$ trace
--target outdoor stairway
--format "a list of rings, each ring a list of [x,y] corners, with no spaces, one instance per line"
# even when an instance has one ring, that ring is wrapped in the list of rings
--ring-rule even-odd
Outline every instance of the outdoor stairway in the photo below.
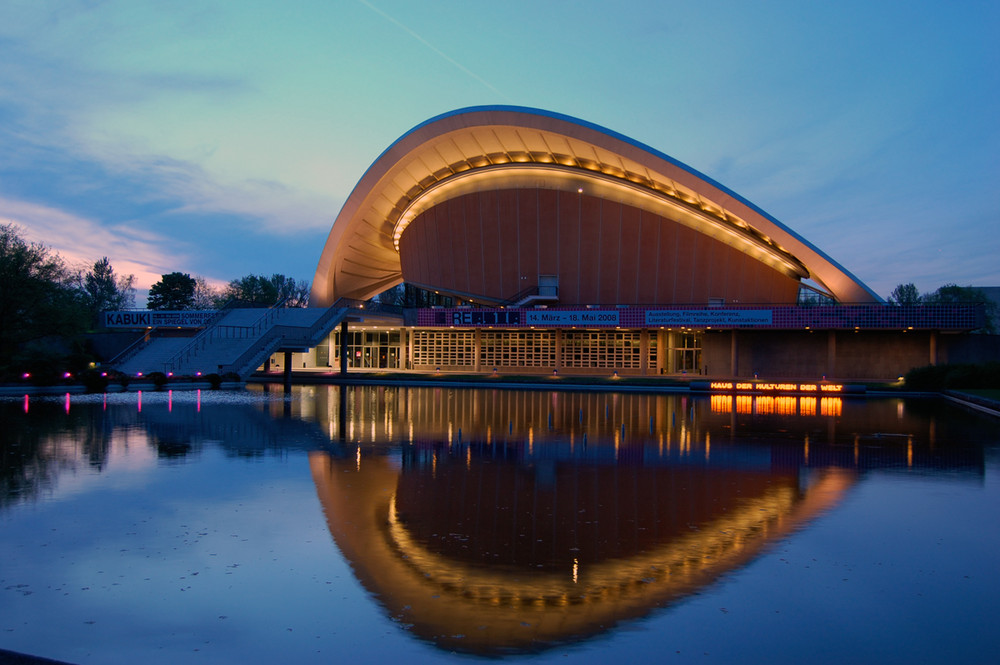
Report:
[[[191,337],[154,337],[132,356],[121,362],[115,364],[115,369],[125,374],[134,376],[140,373],[147,374],[153,371],[162,371],[163,366],[167,363],[187,345],[191,342]]]
[[[310,308],[229,309],[212,324],[193,337],[185,338],[154,337],[148,344],[114,369],[127,374],[147,374],[154,371],[181,376],[234,373],[245,379],[273,353],[285,350],[301,351],[317,345],[347,314],[348,308],[335,306],[326,309]]]

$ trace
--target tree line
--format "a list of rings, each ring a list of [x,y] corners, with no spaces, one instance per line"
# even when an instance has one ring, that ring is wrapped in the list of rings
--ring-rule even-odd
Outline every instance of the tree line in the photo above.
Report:
[[[954,303],[980,303],[984,305],[986,317],[986,326],[980,331],[989,334],[996,334],[996,322],[997,306],[980,288],[959,286],[954,284],[946,284],[932,292],[921,294],[913,283],[898,284],[889,295],[888,303],[898,305],[945,304]]]
[[[58,253],[41,243],[27,241],[21,228],[12,223],[0,225],[0,382],[40,371],[51,374],[56,366],[71,372],[80,371],[98,359],[85,335],[99,329],[102,311],[132,309],[136,299],[135,276],[117,274],[109,259],[104,257],[85,267],[71,267]],[[216,309],[228,304],[232,306],[270,306],[280,303],[284,306],[303,307],[308,305],[309,283],[278,275],[248,275],[231,281],[223,288],[212,288],[204,278],[174,271],[164,275],[151,287],[146,305],[147,309]]]
[[[262,275],[249,275],[230,281],[223,289],[213,289],[204,278],[192,276],[186,273],[175,272],[162,275],[161,280],[151,285],[146,309],[163,310],[214,309],[227,306],[250,307],[268,307],[280,304],[286,307],[307,307],[310,288],[309,282],[293,279],[280,274],[273,274],[269,277]]]

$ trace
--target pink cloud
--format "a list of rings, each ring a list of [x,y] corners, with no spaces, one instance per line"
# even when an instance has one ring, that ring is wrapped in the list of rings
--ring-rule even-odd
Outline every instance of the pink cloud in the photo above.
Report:
[[[183,255],[163,248],[174,244],[158,234],[124,225],[106,227],[94,220],[84,218],[56,209],[28,202],[0,197],[0,219],[5,223],[12,222],[21,227],[27,240],[41,243],[55,251],[73,268],[86,268],[104,256],[108,257],[116,272],[123,275],[135,274],[137,290],[146,290],[165,273],[180,269],[184,264]]]

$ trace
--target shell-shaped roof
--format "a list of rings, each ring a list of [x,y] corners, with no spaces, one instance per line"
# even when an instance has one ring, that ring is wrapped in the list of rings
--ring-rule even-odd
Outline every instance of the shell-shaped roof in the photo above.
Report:
[[[839,302],[877,302],[881,299],[860,281],[802,237],[734,192],[673,158],[615,132],[568,116],[525,107],[485,106],[457,110],[432,118],[404,134],[375,160],[352,191],[334,223],[322,253],[313,282],[311,304],[325,307],[340,297],[367,298],[403,280],[397,246],[410,221],[429,207],[478,187],[494,187],[507,183],[518,186],[534,182],[539,186],[575,186],[583,181],[593,184],[601,193],[659,213],[668,208],[670,217],[733,246],[787,274],[814,280]]]

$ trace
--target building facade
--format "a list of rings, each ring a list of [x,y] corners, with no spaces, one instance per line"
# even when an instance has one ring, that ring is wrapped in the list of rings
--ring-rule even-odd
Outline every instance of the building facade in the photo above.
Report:
[[[791,376],[853,378],[894,378],[911,367],[940,361],[954,334],[981,327],[982,310],[960,305],[913,308],[886,305],[873,291],[811,243],[731,190],[666,155],[612,131],[566,116],[522,107],[476,107],[448,113],[422,123],[396,141],[366,171],[333,224],[313,280],[312,306],[367,300],[401,283],[447,298],[452,305],[408,310],[402,319],[366,312],[317,348],[292,358],[295,368],[339,368],[342,343],[350,367],[444,371],[661,375],[686,373],[727,376]]]

